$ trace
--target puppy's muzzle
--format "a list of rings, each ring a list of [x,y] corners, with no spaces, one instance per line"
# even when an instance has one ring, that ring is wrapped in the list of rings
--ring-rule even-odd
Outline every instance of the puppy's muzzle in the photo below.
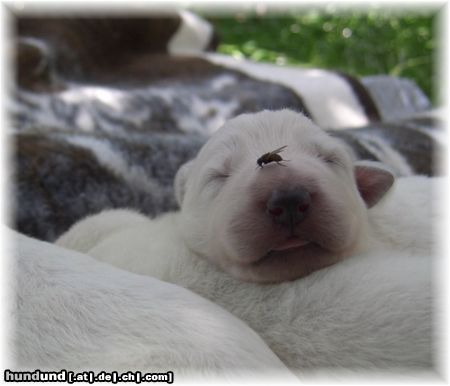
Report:
[[[311,204],[311,195],[304,187],[299,186],[288,189],[277,189],[273,190],[269,199],[266,205],[266,211],[272,218],[275,223],[287,228],[291,230],[291,234],[295,226],[304,220],[310,210]]]

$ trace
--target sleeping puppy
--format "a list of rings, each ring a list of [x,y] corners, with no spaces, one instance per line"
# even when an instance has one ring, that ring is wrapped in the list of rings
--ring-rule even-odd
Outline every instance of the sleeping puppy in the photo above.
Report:
[[[186,243],[192,251],[217,263],[222,269],[243,280],[262,282],[274,282],[295,279],[334,263],[365,247],[367,235],[367,208],[373,206],[388,191],[394,180],[392,174],[381,168],[367,165],[355,165],[344,145],[321,130],[305,117],[290,111],[264,111],[257,114],[242,115],[228,122],[201,150],[196,158],[181,168],[176,177],[176,196],[181,208],[179,222]],[[276,158],[288,160],[263,164],[265,154],[286,145]],[[255,169],[257,159],[261,165]]]
[[[297,279],[341,260],[366,248],[368,244],[368,209],[377,203],[392,186],[394,179],[392,174],[377,164],[365,163],[355,164],[350,153],[340,141],[327,135],[304,116],[288,110],[241,115],[229,121],[205,144],[196,157],[178,171],[175,182],[176,198],[182,210],[171,215],[172,229],[161,229],[158,233],[172,234],[175,229],[178,236],[170,240],[168,244],[181,244],[193,254],[213,262],[223,270],[242,280],[267,283]],[[114,261],[114,251],[133,248],[133,238],[129,239],[128,247],[115,245],[114,238],[129,229],[127,215],[122,212],[119,222],[111,221],[105,213],[80,221],[58,240],[58,244],[95,255],[91,250],[102,245],[107,261]],[[150,251],[158,241],[150,234],[145,239],[149,245],[145,255],[151,255]],[[132,260],[115,263],[129,268]],[[136,216],[130,212],[129,218]]]

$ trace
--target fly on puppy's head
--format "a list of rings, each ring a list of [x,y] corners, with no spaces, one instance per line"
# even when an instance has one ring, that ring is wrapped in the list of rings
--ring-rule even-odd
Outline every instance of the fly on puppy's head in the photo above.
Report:
[[[263,165],[268,164],[272,162],[276,162],[277,164],[283,166],[287,166],[280,163],[282,161],[288,161],[290,160],[285,160],[277,153],[279,153],[284,150],[287,146],[288,145],[284,145],[284,146],[270,152],[264,153],[261,157],[257,159],[257,167],[263,168]]]

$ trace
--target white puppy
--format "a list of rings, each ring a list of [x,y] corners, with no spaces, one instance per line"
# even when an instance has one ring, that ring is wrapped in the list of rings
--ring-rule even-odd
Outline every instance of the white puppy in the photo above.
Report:
[[[340,260],[367,246],[367,207],[373,206],[393,184],[393,176],[382,168],[365,165],[354,165],[348,151],[340,141],[330,137],[305,117],[291,111],[265,112],[242,115],[230,121],[211,138],[194,159],[179,170],[175,181],[176,194],[181,210],[174,220],[183,243],[194,253],[218,264],[222,269],[243,280],[262,282],[273,282],[296,279]],[[257,161],[263,154],[287,145],[279,155],[288,160],[255,168]],[[83,235],[81,242],[86,242]]]
[[[428,224],[430,217],[429,185],[426,178],[412,178],[409,184],[397,183],[390,196],[394,202],[386,206],[384,201],[369,211],[392,185],[394,177],[388,172],[372,165],[353,165],[351,156],[340,142],[329,137],[304,117],[289,111],[266,112],[240,116],[228,122],[202,149],[196,158],[181,168],[176,179],[176,194],[182,210],[153,220],[129,210],[106,211],[80,221],[58,240],[58,244],[84,252],[98,259],[133,272],[150,275],[185,287],[214,301],[245,321],[262,336],[276,354],[292,369],[335,367],[357,369],[431,366],[431,316],[430,259],[422,257],[430,254],[432,239]],[[262,155],[287,144],[279,155],[286,160],[257,167],[256,162]],[[300,280],[266,285],[244,281],[278,282],[309,275]],[[386,234],[396,228],[398,239]],[[420,191],[415,196],[408,193],[415,187]],[[375,210],[374,220],[367,214]],[[390,222],[384,232],[384,221]]]

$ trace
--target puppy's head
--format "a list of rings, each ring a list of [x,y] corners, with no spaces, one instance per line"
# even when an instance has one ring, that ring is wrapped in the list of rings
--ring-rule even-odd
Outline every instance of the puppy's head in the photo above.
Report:
[[[216,262],[223,269],[244,280],[263,282],[274,282],[299,278],[342,259],[358,249],[364,242],[367,224],[367,208],[375,204],[389,189],[393,182],[393,176],[387,170],[368,164],[355,164],[350,154],[339,140],[332,138],[302,115],[286,110],[272,112],[266,111],[238,116],[225,124],[203,147],[196,158],[183,166],[177,174],[175,184],[176,196],[181,208],[180,225],[189,248],[197,254]],[[285,161],[266,163],[261,169],[256,162],[262,155],[286,145],[278,155]]]

